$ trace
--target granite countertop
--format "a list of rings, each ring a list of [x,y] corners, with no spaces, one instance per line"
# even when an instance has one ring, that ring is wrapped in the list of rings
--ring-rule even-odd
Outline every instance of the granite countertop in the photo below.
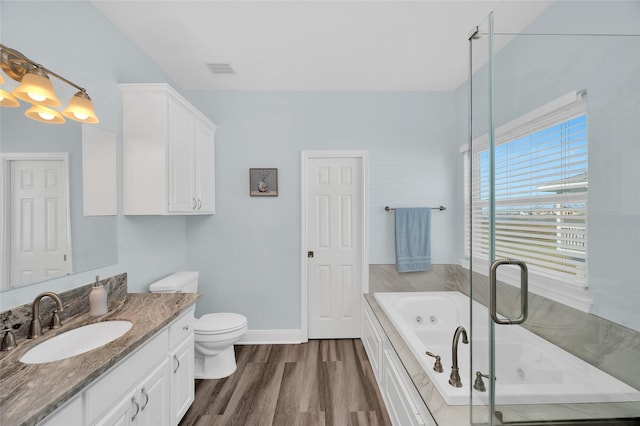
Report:
[[[45,333],[41,338],[30,340],[21,338],[16,349],[6,352],[0,352],[0,424],[8,426],[35,425],[133,351],[176,318],[186,309],[194,304],[199,295],[186,293],[174,294],[137,294],[131,293],[109,302],[109,312],[103,316],[92,317],[87,313],[81,314],[66,320],[60,329],[50,330],[43,326]],[[54,336],[84,325],[108,320],[129,320],[134,324],[127,333],[106,345],[80,355],[54,362],[41,364],[25,364],[18,361],[29,349]]]

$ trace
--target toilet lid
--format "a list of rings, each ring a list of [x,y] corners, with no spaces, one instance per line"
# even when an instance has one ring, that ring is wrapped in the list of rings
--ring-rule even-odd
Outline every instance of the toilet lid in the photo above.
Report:
[[[207,314],[196,320],[194,330],[196,334],[218,334],[235,331],[247,325],[247,319],[243,315],[232,313],[214,313],[212,314]]]

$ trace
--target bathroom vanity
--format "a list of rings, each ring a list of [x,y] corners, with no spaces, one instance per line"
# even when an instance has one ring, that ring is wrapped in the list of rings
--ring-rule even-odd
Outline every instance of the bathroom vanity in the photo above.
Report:
[[[177,425],[194,399],[193,350],[193,327],[195,302],[199,294],[128,294],[110,303],[110,313],[100,317],[92,317],[85,313],[67,320],[60,329],[47,331],[44,336],[33,340],[19,340],[17,348],[0,354],[0,424],[12,425],[110,425],[126,419],[126,424]],[[91,351],[55,362],[39,364],[24,364],[19,361],[23,354],[46,339],[84,325],[108,320],[127,320],[133,323],[132,328],[118,339]]]

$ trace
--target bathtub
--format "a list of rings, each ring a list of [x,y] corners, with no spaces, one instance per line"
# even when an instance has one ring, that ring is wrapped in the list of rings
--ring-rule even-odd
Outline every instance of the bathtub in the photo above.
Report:
[[[496,405],[521,404],[543,404],[640,401],[640,391],[633,388],[519,326],[496,326]],[[472,388],[470,381],[470,345],[459,342],[459,372],[463,386],[459,388],[452,387],[448,382],[452,364],[452,337],[457,326],[463,325],[469,334],[469,298],[463,294],[455,291],[433,292],[374,293],[375,298],[425,371],[428,377],[448,405],[469,405],[469,389],[473,389],[473,404],[487,404],[489,391],[481,392]],[[477,370],[488,374],[488,317],[486,307],[474,301],[474,341],[473,380]],[[426,350],[439,355],[445,372],[437,373],[433,369],[435,359],[425,355]],[[488,390],[487,379],[483,380]]]

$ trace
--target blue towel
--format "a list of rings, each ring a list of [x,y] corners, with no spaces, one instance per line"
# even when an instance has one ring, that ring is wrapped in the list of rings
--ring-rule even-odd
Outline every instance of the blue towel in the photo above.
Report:
[[[396,208],[395,213],[396,262],[398,272],[405,272],[426,271],[431,268],[431,244],[430,232],[431,208]]]

